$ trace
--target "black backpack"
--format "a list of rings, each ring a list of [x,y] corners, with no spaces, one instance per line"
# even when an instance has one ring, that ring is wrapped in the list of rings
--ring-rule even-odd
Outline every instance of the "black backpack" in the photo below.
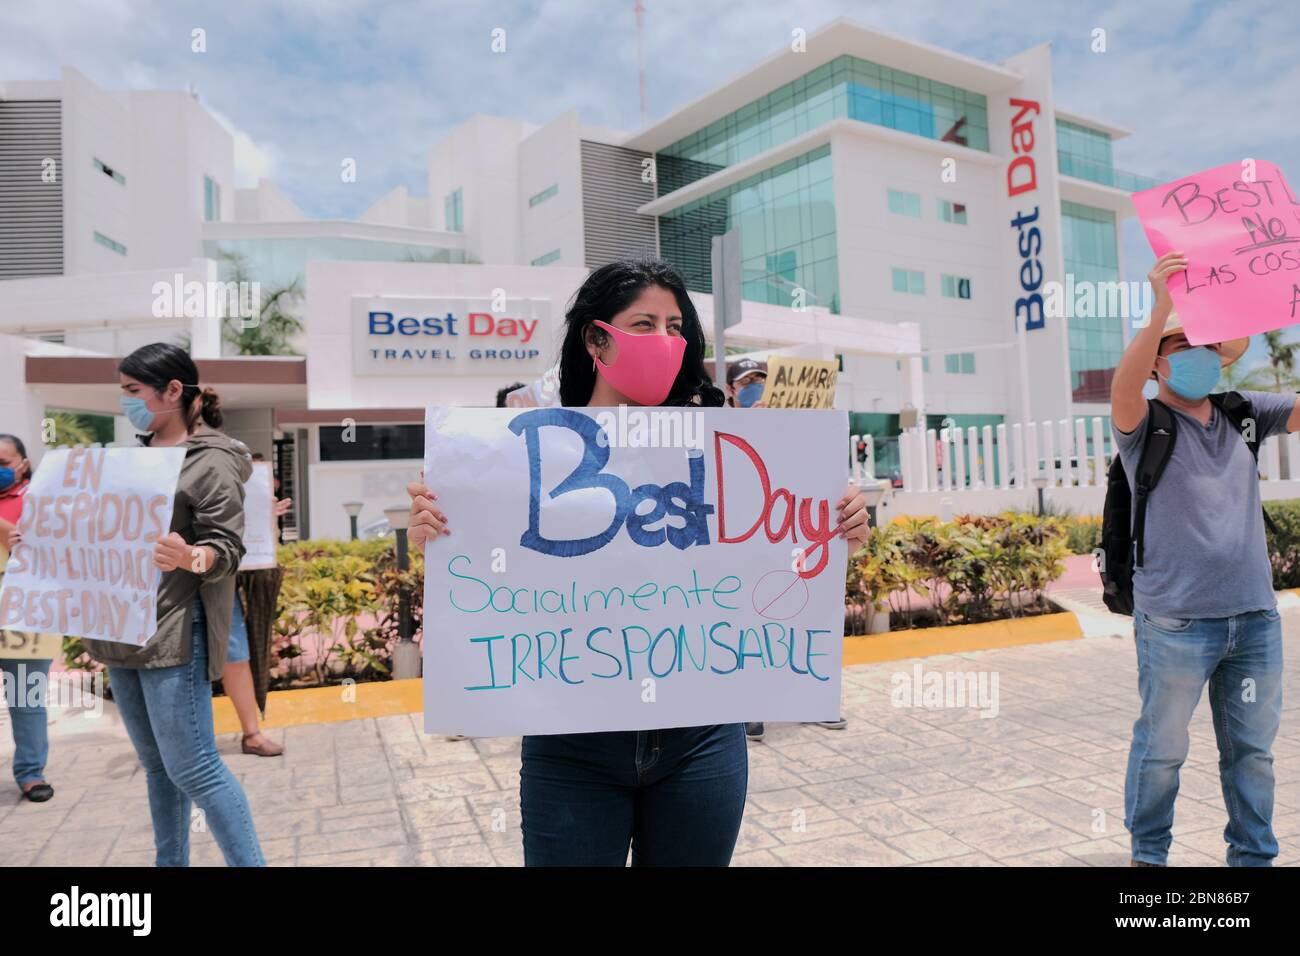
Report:
[[[1108,609],[1118,614],[1133,615],[1133,568],[1143,564],[1144,533],[1147,502],[1173,452],[1176,439],[1175,414],[1164,404],[1155,398],[1148,401],[1148,421],[1132,491],[1118,454],[1114,457],[1108,473],[1107,488],[1103,510],[1101,579],[1103,583],[1103,600]],[[1210,400],[1244,437],[1244,421],[1253,418],[1253,405],[1238,391],[1209,395]],[[1256,461],[1259,453],[1259,441],[1257,435],[1246,443]],[[1265,509],[1264,519],[1268,527],[1276,534],[1278,530]],[[1136,511],[1132,509],[1133,493],[1137,498]]]

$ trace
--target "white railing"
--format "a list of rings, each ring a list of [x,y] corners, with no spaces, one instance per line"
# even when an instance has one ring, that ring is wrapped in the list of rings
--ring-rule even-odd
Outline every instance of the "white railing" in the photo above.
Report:
[[[1101,416],[967,428],[909,429],[898,435],[899,468],[904,492],[954,492],[1034,488],[1032,479],[1040,473],[1047,478],[1046,488],[1081,487],[1103,487],[1115,451],[1112,437]],[[1261,445],[1259,460],[1260,479],[1269,482],[1300,478],[1300,432],[1267,438]],[[853,435],[850,440],[851,473],[855,480],[876,475],[876,450],[874,437]],[[859,461],[859,441],[865,444],[865,461]],[[1286,446],[1285,467],[1282,450]]]

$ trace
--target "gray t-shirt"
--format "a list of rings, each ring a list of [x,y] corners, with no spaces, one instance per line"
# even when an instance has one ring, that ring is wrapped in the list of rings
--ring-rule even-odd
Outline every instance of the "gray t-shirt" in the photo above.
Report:
[[[1144,564],[1133,571],[1134,606],[1144,614],[1172,618],[1219,618],[1276,607],[1264,528],[1256,464],[1238,429],[1214,407],[1206,425],[1174,409],[1177,427],[1174,451],[1148,501],[1145,526]],[[1286,431],[1286,423],[1297,398],[1295,394],[1241,392],[1253,403],[1256,434],[1260,440]],[[1112,431],[1131,490],[1150,416],[1128,435],[1112,426]]]

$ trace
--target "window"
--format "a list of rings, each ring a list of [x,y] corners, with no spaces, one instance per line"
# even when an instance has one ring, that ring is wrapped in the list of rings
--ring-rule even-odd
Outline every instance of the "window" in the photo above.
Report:
[[[444,198],[444,208],[445,230],[453,232],[463,232],[463,191],[459,188]]]
[[[204,221],[216,221],[221,218],[220,185],[210,177],[204,175]]]
[[[951,374],[975,374],[975,358],[974,353],[966,353],[954,353],[945,355],[945,372]]]
[[[892,189],[888,189],[888,196],[889,211],[894,214],[920,218],[922,214],[921,195]]]
[[[125,184],[124,176],[119,172],[105,164],[97,158],[93,158],[92,162],[94,167],[120,184]]]
[[[561,249],[555,249],[532,260],[530,264],[533,266],[544,266],[556,261],[561,257]]]
[[[344,428],[340,426],[320,426],[320,458],[321,462],[384,459],[424,459],[424,426],[416,424],[400,425],[361,425],[349,426],[356,431],[344,441]]]
[[[127,251],[124,245],[113,240],[96,231],[93,235],[96,242],[125,257]]]
[[[892,268],[892,287],[895,292],[911,294],[925,294],[924,272],[897,268]]]
[[[823,146],[670,211],[659,217],[660,254],[681,271],[690,291],[712,292],[711,239],[735,228],[740,232],[742,284],[742,299],[789,307],[800,301],[838,313],[839,307],[835,204],[830,147]]]
[[[946,222],[957,224],[967,224],[967,217],[965,204],[939,198],[938,203],[940,220]]]
[[[558,185],[554,184],[542,191],[529,198],[529,204],[530,208],[538,205],[548,199],[556,195],[558,191]]]
[[[941,275],[941,293],[944,297],[966,299],[971,299],[970,288],[971,280],[967,278],[948,275]]]

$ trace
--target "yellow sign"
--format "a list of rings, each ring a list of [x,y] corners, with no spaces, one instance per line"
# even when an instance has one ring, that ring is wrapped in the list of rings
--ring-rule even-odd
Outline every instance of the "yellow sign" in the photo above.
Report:
[[[799,408],[816,409],[832,409],[836,388],[838,363],[834,361],[780,356],[769,356],[766,386],[761,400],[766,407],[789,409]]]

